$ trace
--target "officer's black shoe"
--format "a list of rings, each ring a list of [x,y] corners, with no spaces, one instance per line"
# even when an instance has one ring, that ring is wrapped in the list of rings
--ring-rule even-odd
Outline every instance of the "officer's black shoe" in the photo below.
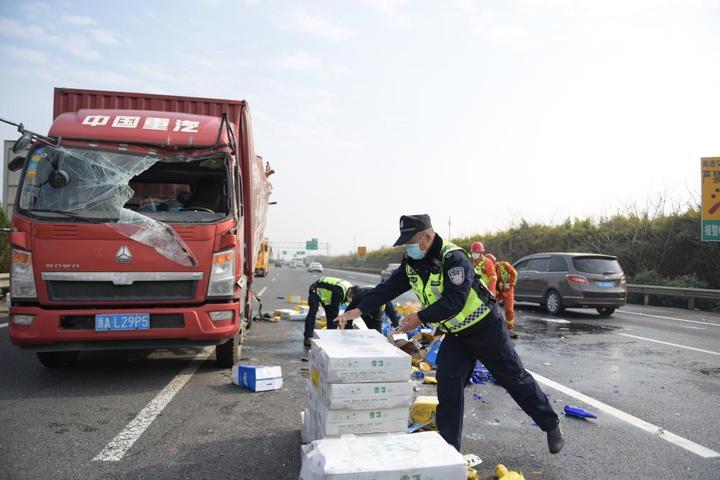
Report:
[[[547,432],[547,439],[549,450],[551,454],[555,454],[559,453],[562,449],[564,445],[564,440],[563,435],[560,424],[559,422],[558,424],[554,429]]]
[[[304,339],[303,343],[304,347],[310,348],[311,347],[311,343],[310,338],[304,338]]]
[[[512,339],[516,339],[520,338],[519,333],[518,335],[515,331],[511,331],[510,334],[510,338]]]

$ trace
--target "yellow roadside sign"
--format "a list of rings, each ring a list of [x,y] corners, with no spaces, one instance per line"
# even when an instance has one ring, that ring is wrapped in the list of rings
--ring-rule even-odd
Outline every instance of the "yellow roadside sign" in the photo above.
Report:
[[[358,246],[357,249],[357,255],[360,257],[366,257],[367,253],[367,247],[365,246]]]
[[[720,241],[720,157],[709,157],[701,159],[701,170],[702,174],[701,179],[702,198],[701,215],[701,239],[704,241]]]

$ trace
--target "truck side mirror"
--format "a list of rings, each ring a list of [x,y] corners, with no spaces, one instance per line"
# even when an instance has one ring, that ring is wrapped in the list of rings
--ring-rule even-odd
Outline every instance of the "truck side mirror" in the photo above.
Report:
[[[12,152],[15,153],[28,149],[32,143],[32,135],[28,133],[25,133],[15,142],[12,148]]]
[[[14,158],[8,163],[7,167],[9,171],[14,172],[20,170],[24,165],[26,157],[24,156],[17,156]]]

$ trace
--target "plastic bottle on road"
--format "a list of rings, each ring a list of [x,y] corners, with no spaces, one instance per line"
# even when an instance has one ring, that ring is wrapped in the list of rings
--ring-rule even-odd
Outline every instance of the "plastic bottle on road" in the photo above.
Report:
[[[597,416],[581,408],[567,405],[564,407],[564,411],[567,416],[571,416],[579,418],[588,418],[597,419]]]

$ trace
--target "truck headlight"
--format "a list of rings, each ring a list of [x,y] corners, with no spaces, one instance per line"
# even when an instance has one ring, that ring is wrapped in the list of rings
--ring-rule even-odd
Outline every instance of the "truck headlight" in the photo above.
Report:
[[[11,322],[16,325],[20,325],[27,326],[32,325],[32,323],[34,319],[34,315],[11,315]]]
[[[36,299],[37,295],[33,272],[32,257],[30,252],[17,249],[12,249],[11,264],[10,272],[11,276],[10,280],[11,286],[11,297],[14,299]]]
[[[225,250],[214,254],[212,264],[208,288],[208,297],[230,297],[234,295],[235,277],[235,248],[229,250]]]

